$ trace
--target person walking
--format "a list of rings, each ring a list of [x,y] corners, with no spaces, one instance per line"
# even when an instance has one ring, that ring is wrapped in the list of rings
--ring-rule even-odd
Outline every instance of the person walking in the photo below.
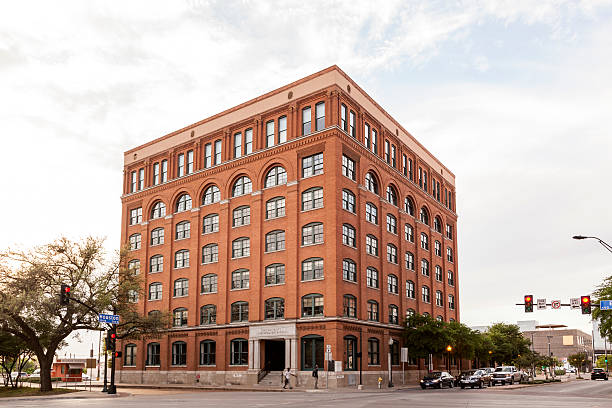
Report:
[[[314,379],[314,389],[317,389],[318,387],[318,366],[319,365],[315,364],[312,374],[312,375]]]
[[[292,387],[290,383],[290,376],[292,375],[289,368],[286,368],[285,372],[284,373],[284,381],[283,390],[284,388],[285,390],[288,385],[290,390]]]

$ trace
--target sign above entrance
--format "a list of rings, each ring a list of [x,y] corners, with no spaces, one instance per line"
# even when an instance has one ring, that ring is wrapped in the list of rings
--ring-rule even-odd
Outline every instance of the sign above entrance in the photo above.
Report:
[[[284,323],[282,324],[273,324],[257,325],[253,325],[249,327],[249,339],[255,340],[262,339],[269,339],[288,338],[297,336],[297,331],[295,323]]]

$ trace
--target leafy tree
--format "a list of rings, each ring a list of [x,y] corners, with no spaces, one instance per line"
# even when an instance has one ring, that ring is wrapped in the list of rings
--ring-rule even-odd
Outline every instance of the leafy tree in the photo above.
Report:
[[[448,330],[446,330],[447,323],[435,320],[429,316],[416,314],[409,317],[406,322],[406,326],[403,333],[404,344],[408,347],[411,356],[422,358],[427,358],[429,354],[439,355],[445,351],[450,342],[450,338]]]
[[[515,361],[515,365],[520,368],[525,369],[530,372],[532,376],[535,376],[535,372],[534,368],[537,366],[541,366],[542,359],[542,355],[540,353],[529,350],[524,353],[519,355]]]
[[[5,386],[11,385],[13,387],[17,387],[21,377],[21,372],[25,372],[25,368],[30,361],[33,354],[24,341],[18,337],[7,332],[0,331],[0,365],[6,374],[5,382]],[[14,382],[11,374],[14,370],[17,374]]]
[[[488,333],[481,333],[476,331],[477,335],[475,339],[475,348],[474,352],[476,360],[476,366],[479,367],[487,366],[491,366],[492,353],[494,346],[492,341]]]
[[[461,323],[455,321],[447,324],[446,326],[449,337],[449,343],[453,348],[453,352],[459,360],[459,370],[462,369],[461,364],[463,359],[472,359],[475,355],[476,345],[477,347],[479,333],[473,330]]]
[[[530,341],[522,335],[518,326],[516,325],[501,323],[496,323],[489,329],[488,334],[493,344],[492,356],[495,361],[504,364],[510,363],[516,359],[521,354],[529,352]]]
[[[585,352],[581,352],[579,353],[573,354],[569,356],[568,357],[568,361],[570,365],[576,368],[579,372],[582,368],[584,373],[586,370],[586,366],[588,363],[588,356]],[[604,365],[605,367],[605,362]]]
[[[612,338],[612,311],[603,311],[598,307],[594,307],[592,310],[592,319],[595,320],[599,319],[600,322],[599,329],[601,336],[608,339]],[[594,303],[598,303],[602,300],[612,300],[612,276],[605,278],[602,284],[597,287],[593,294]]]
[[[0,330],[10,333],[23,340],[36,356],[41,369],[40,386],[41,391],[51,391],[50,369],[56,351],[73,331],[82,329],[101,330],[97,313],[114,312],[122,316],[122,323],[118,327],[118,337],[137,338],[145,334],[155,333],[167,327],[168,314],[145,316],[138,314],[132,296],[143,293],[142,278],[133,271],[125,269],[125,250],[120,253],[111,261],[107,261],[103,246],[103,240],[90,237],[75,243],[63,237],[49,244],[28,250],[8,250],[0,255]],[[61,284],[68,284],[71,288],[71,298],[78,300],[87,306],[71,300],[68,306],[59,305],[59,293]]]
[[[606,368],[606,365],[605,356],[599,356],[596,361],[596,362],[595,366],[599,368]],[[608,367],[612,366],[612,360],[609,359],[612,357],[612,352],[609,356],[608,354],[608,364],[607,362]]]

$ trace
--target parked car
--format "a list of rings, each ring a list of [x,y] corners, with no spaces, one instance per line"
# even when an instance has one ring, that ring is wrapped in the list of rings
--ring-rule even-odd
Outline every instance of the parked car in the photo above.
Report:
[[[435,371],[428,374],[420,381],[420,385],[422,389],[426,389],[428,387],[438,388],[442,388],[445,386],[452,388],[454,384],[455,378],[447,372],[443,371]]]
[[[35,379],[39,379],[40,377],[40,369],[36,369],[30,376],[29,378]]]
[[[482,388],[486,384],[490,387],[492,379],[491,376],[492,375],[482,370],[470,370],[467,375],[463,377],[460,381],[460,385],[461,389],[463,389],[468,386],[471,388],[478,386],[478,388]]]
[[[525,371],[521,369],[521,370],[517,371],[520,373],[520,382],[528,381],[529,377],[529,376],[528,372]]]
[[[608,373],[602,368],[593,368],[592,372],[591,373],[591,380],[601,379],[608,380]]]
[[[475,369],[470,370],[462,371],[459,375],[455,377],[455,386],[459,386],[460,385],[462,380],[469,377],[470,376],[477,370]]]
[[[82,376],[82,381],[88,381],[90,380],[90,376],[86,373],[83,373]]]
[[[494,369],[492,381],[494,385],[501,383],[502,385],[509,384],[514,384],[514,382],[520,382],[521,378],[521,374],[516,368],[515,366],[501,366]]]
[[[571,366],[568,370],[567,368],[567,373],[576,373],[576,369],[572,367]]]
[[[25,379],[29,377],[29,374],[28,374],[24,372],[19,373],[17,372],[13,372],[11,373],[11,377],[14,381],[18,376],[18,374],[20,374],[19,376],[20,380],[21,380]]]

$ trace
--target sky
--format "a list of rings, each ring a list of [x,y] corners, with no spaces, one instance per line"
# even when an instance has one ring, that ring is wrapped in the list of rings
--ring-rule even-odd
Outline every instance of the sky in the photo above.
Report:
[[[593,240],[577,241],[570,238],[577,234],[597,236],[612,243],[609,178],[612,171],[612,138],[609,125],[612,114],[612,1],[519,0],[479,1],[217,1],[195,0],[164,2],[150,0],[123,2],[94,1],[14,2],[4,6],[0,18],[0,173],[2,229],[0,248],[39,245],[62,235],[75,239],[89,235],[105,237],[109,254],[119,246],[120,234],[123,152],[325,68],[336,63],[455,174],[457,191],[459,284],[461,321],[471,326],[525,320],[562,324],[592,332],[588,317],[575,310],[548,310],[525,314],[519,305],[524,295],[565,301],[591,292],[605,277],[612,275],[612,255]],[[98,336],[85,333],[64,352],[84,355]]]

